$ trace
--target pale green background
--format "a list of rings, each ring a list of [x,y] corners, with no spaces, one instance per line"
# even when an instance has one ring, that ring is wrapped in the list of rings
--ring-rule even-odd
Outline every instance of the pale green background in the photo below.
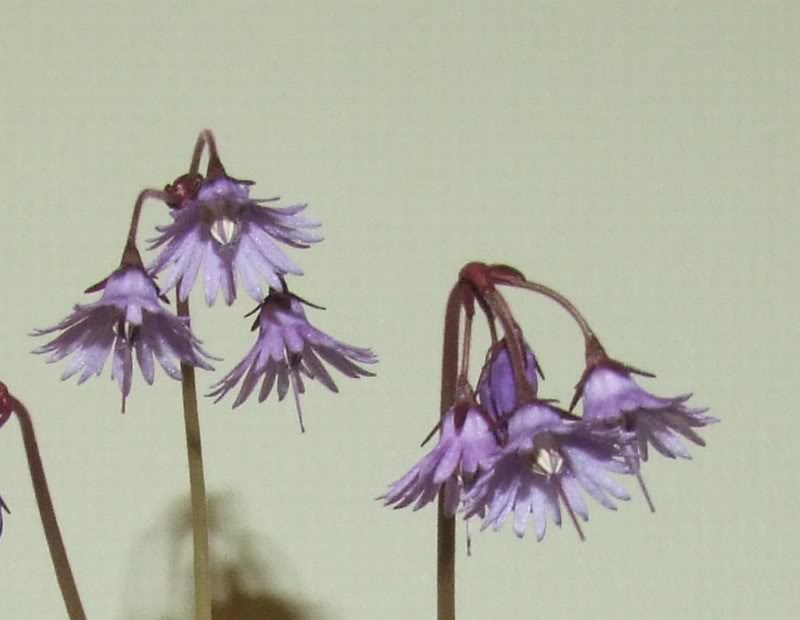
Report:
[[[800,13],[795,2],[396,2],[35,3],[3,1],[0,16],[0,183],[2,187],[0,377],[31,406],[66,539],[91,619],[187,618],[189,548],[185,539],[176,546],[181,561],[170,569],[171,533],[187,481],[178,385],[161,373],[152,389],[137,374],[127,416],[119,415],[119,393],[106,374],[81,387],[59,382],[60,370],[31,355],[30,329],[53,324],[117,263],[135,194],[184,172],[197,131],[211,126],[232,175],[258,180],[258,194],[311,203],[309,212],[324,222],[325,243],[293,255],[308,273],[291,285],[329,310],[310,312],[313,321],[346,341],[373,346],[382,358],[376,379],[342,382],[339,396],[312,385],[305,402],[308,435],[299,435],[292,403],[202,406],[208,482],[226,539],[214,541],[217,557],[229,560],[244,548],[262,568],[245,567],[249,588],[300,604],[309,619],[433,618],[434,511],[392,513],[373,499],[423,453],[417,446],[437,416],[441,320],[446,292],[465,260],[505,261],[570,295],[589,317],[614,355],[659,373],[653,389],[666,394],[691,390],[723,420],[691,463],[657,460],[645,470],[659,511],[651,516],[639,495],[614,515],[594,505],[584,545],[569,528],[518,541],[509,530],[475,536],[473,558],[466,559],[459,531],[459,618],[790,618],[797,610],[798,415],[795,408],[797,348],[798,114]],[[3,618],[45,620],[65,617],[31,495],[16,421],[0,432],[0,491],[12,508],[0,546],[0,605]],[[517,294],[511,300],[548,373],[543,395],[566,399],[581,369],[580,339],[572,323],[549,304]],[[251,343],[248,299],[207,311],[196,298],[196,329],[227,371]],[[167,217],[163,206],[147,206],[142,238]]]

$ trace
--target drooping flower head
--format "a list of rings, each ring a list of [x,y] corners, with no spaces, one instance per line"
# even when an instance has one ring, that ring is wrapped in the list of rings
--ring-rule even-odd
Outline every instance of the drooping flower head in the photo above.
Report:
[[[491,348],[488,355],[488,360],[483,370],[481,378],[478,383],[478,389],[480,404],[496,420],[504,419],[517,407],[517,386],[507,342],[503,339]],[[537,374],[540,370],[535,356],[528,344],[523,341],[523,347],[525,354],[525,368],[527,380],[534,391],[538,388]]]
[[[390,486],[390,490],[382,497],[384,504],[402,508],[414,503],[415,511],[434,500],[444,486],[444,510],[448,517],[454,515],[466,490],[475,478],[482,464],[486,464],[498,450],[498,442],[490,426],[488,415],[475,405],[461,402],[449,410],[442,419],[439,440],[436,446],[402,477]]]
[[[299,397],[305,390],[304,377],[317,380],[333,392],[338,392],[337,386],[326,367],[325,362],[351,379],[374,375],[357,364],[372,364],[377,362],[377,356],[369,349],[351,346],[329,336],[312,325],[307,319],[300,299],[293,294],[273,289],[260,305],[258,317],[253,327],[260,329],[256,343],[241,362],[212,387],[212,391],[208,395],[218,402],[243,379],[241,387],[233,404],[233,409],[245,402],[260,381],[259,402],[263,402],[277,385],[278,400],[283,400],[288,391],[290,384],[294,394],[301,430],[304,429]]]
[[[107,358],[112,355],[111,377],[116,380],[122,393],[122,409],[124,413],[126,399],[131,390],[134,352],[142,374],[148,384],[152,384],[154,379],[154,357],[171,378],[181,379],[180,362],[213,371],[207,360],[211,357],[201,346],[201,342],[192,334],[187,321],[168,312],[159,299],[159,292],[151,277],[140,266],[124,265],[112,273],[105,282],[88,290],[96,290],[102,285],[103,293],[98,301],[84,305],[76,305],[72,313],[54,327],[34,330],[33,335],[38,336],[60,332],[53,340],[33,351],[39,354],[49,354],[48,364],[72,356],[61,377],[62,381],[78,374],[78,384],[101,374]]]
[[[206,302],[213,306],[220,289],[227,304],[231,305],[236,297],[237,279],[254,300],[261,301],[269,287],[282,289],[281,276],[288,274],[299,275],[303,272],[281,249],[278,243],[304,249],[323,238],[317,231],[318,223],[299,214],[307,207],[303,204],[283,208],[269,207],[265,204],[278,198],[254,199],[250,197],[251,182],[236,180],[220,172],[204,180],[188,179],[169,187],[179,188],[171,193],[180,197],[172,205],[173,222],[157,229],[160,234],[152,240],[151,249],[163,248],[149,270],[155,275],[168,270],[163,286],[165,292],[177,287],[181,300],[186,300],[201,270]]]
[[[633,433],[638,456],[645,462],[648,458],[648,444],[665,457],[691,459],[687,446],[680,440],[681,436],[700,446],[704,446],[705,442],[694,429],[718,422],[718,418],[706,414],[706,409],[691,408],[686,405],[691,393],[669,398],[658,397],[641,388],[632,377],[630,368],[611,361],[597,364],[591,368],[578,385],[578,395],[583,397],[583,420],[593,423],[616,424]]]
[[[567,509],[578,532],[582,536],[575,514],[588,521],[588,508],[583,497],[584,492],[608,509],[617,509],[611,498],[628,500],[628,494],[608,473],[626,474],[631,472],[620,452],[618,433],[592,429],[576,421],[564,418],[562,413],[541,401],[523,406],[514,413],[509,421],[507,442],[492,463],[477,480],[464,499],[466,518],[484,513],[482,528],[500,529],[510,514],[514,514],[514,532],[521,538],[524,534],[531,516],[535,524],[537,540],[541,540],[545,534],[548,514],[556,525],[561,525],[561,505]]]

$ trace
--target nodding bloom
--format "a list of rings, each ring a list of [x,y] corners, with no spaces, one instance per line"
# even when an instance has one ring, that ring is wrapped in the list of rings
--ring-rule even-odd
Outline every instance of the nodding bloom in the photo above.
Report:
[[[122,394],[122,411],[125,412],[125,401],[131,389],[134,351],[143,377],[151,385],[154,380],[154,357],[171,378],[181,380],[179,362],[213,371],[207,360],[212,357],[202,348],[199,340],[192,334],[187,320],[169,313],[160,302],[158,289],[151,278],[141,267],[123,266],[111,274],[103,286],[103,295],[98,301],[84,305],[76,305],[72,313],[54,327],[34,330],[33,336],[62,332],[51,341],[33,351],[39,354],[49,354],[48,363],[56,362],[67,357],[72,356],[61,377],[62,381],[78,374],[78,384],[82,384],[92,376],[99,376],[109,355],[113,353],[111,372],[112,379],[116,379]]]
[[[478,384],[478,390],[481,406],[496,420],[502,420],[515,409],[517,396],[516,381],[506,340],[504,339],[490,348],[489,359],[485,366]],[[537,374],[540,370],[535,356],[528,344],[524,343],[526,377],[534,392],[538,386]]]
[[[0,495],[0,536],[2,536],[3,530],[3,512],[10,514],[10,511],[7,506]]]
[[[484,515],[482,529],[490,526],[498,531],[513,511],[514,515],[513,531],[520,537],[524,535],[531,516],[535,524],[537,541],[545,536],[548,512],[556,525],[561,525],[561,504],[566,508],[581,538],[584,538],[575,514],[588,521],[588,508],[583,497],[584,492],[608,509],[617,509],[611,497],[623,500],[629,499],[628,493],[610,477],[609,473],[628,474],[631,470],[619,452],[619,432],[592,430],[579,422],[564,418],[557,410],[541,402],[523,405],[509,420],[507,442],[490,467],[481,474],[464,498],[465,516]]]
[[[333,392],[339,391],[324,362],[335,368],[347,377],[375,376],[356,364],[375,364],[378,358],[370,349],[355,347],[332,338],[309,323],[299,299],[291,293],[272,290],[260,305],[259,314],[253,326],[260,328],[256,343],[241,362],[212,387],[212,391],[208,395],[218,402],[244,378],[233,405],[233,409],[245,402],[260,381],[258,400],[263,403],[277,383],[278,400],[283,400],[291,383],[301,429],[304,431],[299,395],[306,391],[302,376],[317,380]]]
[[[594,423],[616,424],[633,433],[637,455],[645,462],[648,458],[648,444],[661,454],[669,458],[691,458],[686,445],[681,441],[680,436],[700,446],[704,446],[705,442],[694,429],[718,422],[719,419],[705,414],[707,409],[691,408],[686,405],[691,393],[669,398],[657,397],[640,387],[633,379],[629,370],[622,365],[601,363],[590,369],[577,388],[583,399],[583,420]]]
[[[262,279],[272,288],[282,289],[281,276],[285,274],[301,275],[302,271],[280,248],[277,242],[304,249],[323,239],[316,230],[318,223],[299,214],[307,205],[296,205],[283,208],[266,207],[265,203],[278,199],[252,199],[249,195],[251,183],[234,180],[224,175],[207,179],[200,185],[195,197],[186,199],[180,206],[172,211],[173,222],[157,229],[161,234],[151,241],[151,249],[163,248],[149,270],[155,275],[170,270],[163,283],[165,292],[177,287],[181,300],[186,300],[202,268],[206,302],[210,306],[215,303],[220,288],[227,304],[231,305],[236,297],[236,280],[240,279],[245,289],[259,303],[266,294]]]
[[[385,505],[392,505],[396,508],[403,508],[415,502],[414,510],[418,510],[434,499],[444,486],[444,510],[448,517],[456,512],[464,492],[469,487],[482,465],[488,462],[498,449],[498,443],[491,429],[488,416],[476,406],[460,403],[449,410],[442,419],[438,444],[406,474],[390,486],[390,490],[382,497]]]

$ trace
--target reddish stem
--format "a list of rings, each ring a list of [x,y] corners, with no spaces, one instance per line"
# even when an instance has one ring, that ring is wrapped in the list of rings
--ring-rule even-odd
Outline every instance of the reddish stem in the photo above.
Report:
[[[86,616],[67,554],[56,516],[55,510],[47,481],[30,414],[21,402],[11,397],[14,412],[19,422],[35,496],[44,532],[59,586],[64,602],[70,620],[86,620]]]
[[[142,266],[142,261],[136,244],[136,240],[141,213],[144,202],[149,199],[155,199],[166,203],[167,195],[164,191],[150,188],[141,191],[137,198],[134,206],[130,225],[125,247],[123,253],[121,264],[126,265]]]
[[[444,491],[439,492],[438,503],[437,528],[437,620],[455,620],[455,518],[445,514]],[[451,290],[447,302],[445,314],[442,361],[440,417],[444,416],[454,404],[458,382],[458,371],[460,312],[462,297],[462,284],[460,280]]]

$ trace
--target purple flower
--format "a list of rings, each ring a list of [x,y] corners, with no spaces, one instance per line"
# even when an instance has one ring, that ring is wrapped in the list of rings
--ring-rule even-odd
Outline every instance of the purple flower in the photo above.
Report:
[[[281,276],[285,274],[302,274],[301,269],[276,245],[278,241],[294,247],[305,248],[323,238],[314,230],[319,224],[299,214],[307,205],[297,205],[284,208],[273,208],[262,205],[269,200],[250,199],[249,184],[224,177],[205,180],[196,197],[172,212],[174,220],[171,224],[158,228],[160,235],[152,241],[151,249],[164,247],[150,268],[151,273],[158,274],[169,267],[170,271],[163,284],[165,292],[177,287],[180,298],[186,300],[202,267],[206,303],[213,306],[220,288],[227,304],[231,305],[236,297],[236,281],[239,277],[247,291],[259,303],[266,294],[262,279],[275,289],[282,289]]]
[[[10,511],[7,506],[0,495],[0,536],[2,536],[3,530],[3,513],[4,511],[10,514]]]
[[[160,302],[155,284],[141,267],[123,266],[114,272],[105,282],[102,297],[96,302],[84,305],[77,305],[69,316],[53,327],[33,331],[34,336],[62,332],[48,343],[34,350],[34,353],[49,354],[48,363],[56,362],[71,355],[71,359],[60,379],[65,380],[79,373],[78,384],[101,374],[107,358],[113,352],[111,375],[118,383],[123,396],[122,411],[131,388],[134,349],[142,375],[150,385],[154,379],[154,356],[170,378],[181,379],[180,362],[213,371],[206,359],[211,357],[200,345],[200,341],[193,335],[187,321],[168,312]]]
[[[657,397],[642,389],[622,366],[601,364],[594,367],[579,385],[583,398],[583,419],[592,423],[606,423],[619,424],[633,433],[640,458],[646,461],[648,457],[648,443],[661,454],[670,458],[691,458],[686,445],[679,439],[680,435],[701,447],[706,444],[694,429],[718,422],[717,418],[705,414],[706,409],[690,408],[685,404],[691,395],[687,394],[671,398]]]
[[[456,512],[464,491],[472,481],[482,464],[486,463],[498,450],[497,441],[490,427],[487,415],[475,406],[463,407],[455,406],[448,411],[442,420],[439,443],[411,469],[408,473],[391,485],[390,489],[382,498],[385,505],[392,505],[396,508],[403,508],[415,502],[414,510],[418,510],[433,500],[444,485],[445,513],[450,517]]]
[[[491,526],[498,531],[510,514],[514,513],[514,532],[520,537],[524,536],[530,516],[535,522],[537,541],[545,535],[548,512],[555,524],[561,525],[561,504],[566,507],[581,538],[582,533],[574,514],[588,521],[588,509],[583,497],[583,491],[608,509],[617,509],[611,498],[629,500],[629,494],[611,478],[607,473],[628,474],[631,470],[619,453],[619,432],[594,430],[579,422],[564,419],[554,408],[540,402],[521,407],[509,420],[508,441],[490,467],[478,479],[464,498],[465,517],[484,514],[482,529]]]
[[[339,391],[323,360],[348,377],[375,376],[355,363],[368,364],[377,363],[377,356],[369,349],[350,346],[327,335],[309,323],[299,300],[294,295],[273,290],[261,305],[259,316],[256,322],[260,329],[257,341],[245,357],[233,370],[214,385],[208,395],[218,402],[244,378],[232,408],[239,407],[250,395],[260,380],[261,386],[258,398],[261,403],[268,397],[276,383],[279,401],[284,398],[291,382],[301,428],[304,432],[299,396],[305,391],[302,375],[317,380],[333,392]]]
[[[495,420],[503,419],[515,409],[517,396],[516,381],[513,370],[507,343],[504,339],[490,349],[489,359],[483,370],[478,386],[479,399],[482,406]],[[535,392],[538,386],[537,373],[540,370],[534,353],[525,342],[524,347],[526,358],[526,375],[529,382]]]

